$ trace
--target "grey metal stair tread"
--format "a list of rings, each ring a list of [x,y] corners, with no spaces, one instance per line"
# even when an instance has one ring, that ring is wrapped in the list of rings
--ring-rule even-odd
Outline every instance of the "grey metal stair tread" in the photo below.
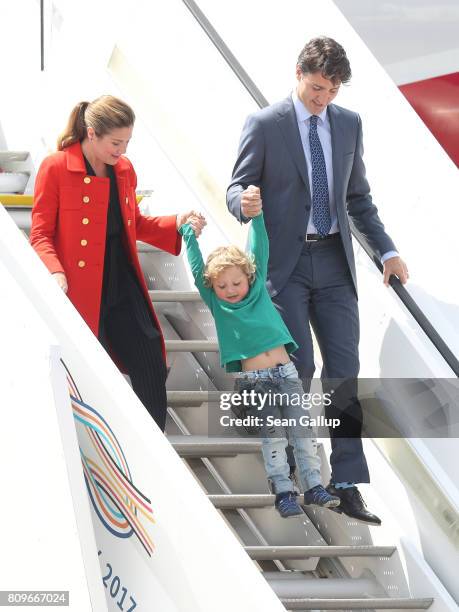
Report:
[[[261,440],[246,440],[226,438],[209,438],[206,436],[196,436],[190,435],[188,436],[169,436],[168,439],[180,456],[185,457],[201,457],[224,456],[234,456],[238,454],[257,453],[261,450]]]
[[[433,603],[433,598],[371,598],[356,598],[320,599],[316,598],[308,599],[288,599],[282,598],[281,601],[288,610],[328,610],[371,609],[389,609],[394,610],[417,609],[428,609]]]
[[[211,340],[165,340],[166,350],[169,352],[218,352],[218,342]]]
[[[148,253],[161,252],[161,249],[140,241],[137,241],[137,252],[140,253]]]
[[[203,302],[199,292],[195,291],[164,290],[150,290],[149,294],[153,302]]]
[[[229,509],[242,508],[257,508],[274,506],[275,495],[269,494],[219,494],[217,495],[208,495],[208,499],[213,503],[215,507],[221,509],[225,508]]]
[[[262,572],[263,576],[277,596],[281,599],[304,599],[329,598],[332,593],[334,598],[356,598],[360,599],[364,597],[385,597],[386,593],[373,577],[368,576],[355,578],[348,577],[319,579],[310,574],[303,574],[302,572],[282,571]]]
[[[397,549],[393,546],[335,546],[331,545],[319,546],[309,546],[248,546],[244,547],[251,559],[258,560],[266,560],[301,559],[315,557],[329,558],[346,557],[390,557]]]
[[[22,230],[27,233],[30,232],[31,222],[31,207],[21,206],[17,206],[3,205],[9,213],[18,228]]]
[[[168,391],[167,396],[168,406],[195,406],[200,405],[205,402],[219,401],[221,397],[221,392],[217,391]]]

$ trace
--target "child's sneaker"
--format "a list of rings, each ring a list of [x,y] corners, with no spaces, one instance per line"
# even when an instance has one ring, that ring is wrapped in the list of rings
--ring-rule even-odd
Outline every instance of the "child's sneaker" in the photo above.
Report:
[[[317,505],[326,508],[334,508],[340,505],[340,498],[336,496],[332,495],[321,485],[317,485],[304,493],[304,505]]]
[[[289,518],[297,516],[304,515],[304,513],[301,507],[298,503],[296,499],[297,493],[293,491],[286,491],[276,495],[275,506],[279,513],[282,518]]]

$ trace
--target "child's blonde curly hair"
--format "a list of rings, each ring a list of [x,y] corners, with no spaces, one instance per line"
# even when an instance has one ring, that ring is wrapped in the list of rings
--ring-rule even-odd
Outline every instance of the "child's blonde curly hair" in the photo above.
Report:
[[[208,287],[212,287],[212,283],[222,271],[232,266],[238,266],[248,278],[249,286],[253,283],[255,279],[256,267],[253,256],[244,252],[234,245],[218,247],[210,253],[207,259],[203,275],[204,281],[204,285]]]

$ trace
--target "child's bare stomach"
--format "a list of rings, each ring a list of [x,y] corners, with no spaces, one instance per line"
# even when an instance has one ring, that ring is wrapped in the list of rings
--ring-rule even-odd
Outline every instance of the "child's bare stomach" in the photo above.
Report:
[[[284,364],[289,363],[290,359],[284,345],[282,345],[264,352],[254,357],[242,360],[242,371],[256,370],[274,367],[280,364]]]

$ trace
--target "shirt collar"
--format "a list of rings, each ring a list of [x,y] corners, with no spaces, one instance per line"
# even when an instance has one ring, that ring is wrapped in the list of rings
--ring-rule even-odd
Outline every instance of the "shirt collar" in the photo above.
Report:
[[[305,122],[313,115],[305,106],[298,96],[295,88],[292,92],[292,98],[298,123]],[[327,116],[327,106],[318,116],[321,122],[325,123]]]

